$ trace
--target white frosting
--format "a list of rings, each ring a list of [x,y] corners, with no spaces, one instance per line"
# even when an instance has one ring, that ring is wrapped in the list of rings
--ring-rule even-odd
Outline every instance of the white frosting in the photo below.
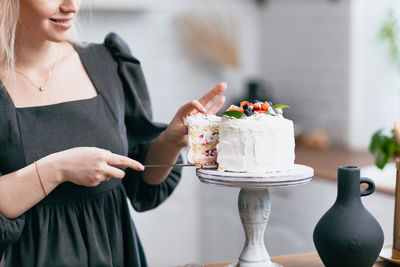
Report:
[[[211,115],[198,113],[199,114],[192,115],[187,117],[186,120],[186,121],[189,126],[193,125],[197,125],[201,126],[206,125],[206,126],[219,125],[217,124],[221,121],[221,117],[219,117],[215,115]]]
[[[225,116],[223,117],[219,127],[219,143],[217,147],[218,156],[217,160],[220,170],[243,172],[272,172],[290,169],[294,167],[295,152],[294,150],[295,146],[293,122],[281,116],[273,116],[262,114],[255,114],[252,116],[241,119],[237,119]]]

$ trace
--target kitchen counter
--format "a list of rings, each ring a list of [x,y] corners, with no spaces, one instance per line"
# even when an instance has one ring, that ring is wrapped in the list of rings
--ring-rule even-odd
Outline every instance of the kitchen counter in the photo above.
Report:
[[[324,266],[322,262],[317,253],[313,253],[289,255],[272,257],[271,260],[282,265],[286,267],[322,267]],[[377,262],[372,267],[392,267],[399,266],[384,261],[378,258]],[[224,267],[236,261],[226,261],[228,262],[211,263],[202,265],[205,267]]]
[[[296,158],[295,162],[298,164],[303,164],[314,168],[315,177],[323,178],[336,181],[337,177],[337,171],[338,167],[351,165],[361,167],[371,166],[374,165],[374,158],[368,151],[358,152],[350,151],[343,148],[332,147],[325,149],[314,149],[302,147],[296,147]],[[395,190],[393,183],[388,186],[372,176],[375,181],[377,191],[388,194],[394,194]]]

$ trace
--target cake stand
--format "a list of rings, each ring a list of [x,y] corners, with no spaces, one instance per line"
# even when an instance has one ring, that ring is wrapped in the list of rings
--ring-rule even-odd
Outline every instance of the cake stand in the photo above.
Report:
[[[203,183],[223,186],[241,188],[238,200],[238,208],[240,217],[245,233],[245,244],[239,258],[239,263],[240,267],[277,267],[281,265],[272,262],[264,244],[264,234],[271,210],[271,203],[268,188],[279,187],[287,187],[305,184],[311,180],[314,174],[313,169],[307,166],[296,164],[293,169],[286,171],[270,173],[247,173],[221,172],[215,169],[197,169],[196,174]]]

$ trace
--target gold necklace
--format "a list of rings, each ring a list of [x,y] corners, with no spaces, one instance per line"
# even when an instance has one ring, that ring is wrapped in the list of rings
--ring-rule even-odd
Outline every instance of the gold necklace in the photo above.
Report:
[[[41,85],[40,86],[33,82],[28,76],[21,72],[17,70],[15,70],[15,72],[21,75],[26,79],[36,88],[41,92],[43,92],[49,80],[50,80],[53,73],[58,62],[59,56],[59,48],[57,45],[57,55],[56,60],[53,65],[49,73],[47,78],[43,84]]]

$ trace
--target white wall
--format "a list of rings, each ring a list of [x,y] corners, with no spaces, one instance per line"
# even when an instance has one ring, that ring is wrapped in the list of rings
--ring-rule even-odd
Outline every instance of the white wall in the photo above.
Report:
[[[346,146],[354,150],[367,150],[372,133],[383,127],[392,128],[394,120],[400,119],[400,74],[391,66],[385,45],[378,39],[378,34],[385,18],[389,7],[393,7],[400,19],[400,2],[395,0],[375,1],[354,0],[332,1],[308,0],[271,0],[267,6],[263,22],[263,71],[276,89],[276,95],[280,101],[289,104],[293,108],[287,113],[296,123],[310,130],[320,127],[325,129],[334,143]]]
[[[285,114],[293,120],[297,126],[301,125],[310,131],[320,127],[326,131],[334,142],[341,144],[345,143],[347,139],[349,104],[348,96],[349,84],[349,44],[350,22],[350,5],[349,0],[333,1],[309,0],[270,0],[266,6],[262,26],[262,69],[265,79],[269,80],[275,89],[275,94],[278,102],[286,104],[292,107]]]
[[[393,8],[396,13],[398,19],[400,22],[400,2],[395,0],[373,1],[375,0],[353,0],[351,7],[351,67],[350,71],[351,75],[349,101],[350,107],[349,118],[350,128],[348,145],[354,149],[363,149],[368,144],[373,133],[378,129],[383,128],[392,129],[394,120],[400,120],[400,73],[395,71],[391,63],[384,43],[378,38],[378,34],[388,13],[389,7]]]

